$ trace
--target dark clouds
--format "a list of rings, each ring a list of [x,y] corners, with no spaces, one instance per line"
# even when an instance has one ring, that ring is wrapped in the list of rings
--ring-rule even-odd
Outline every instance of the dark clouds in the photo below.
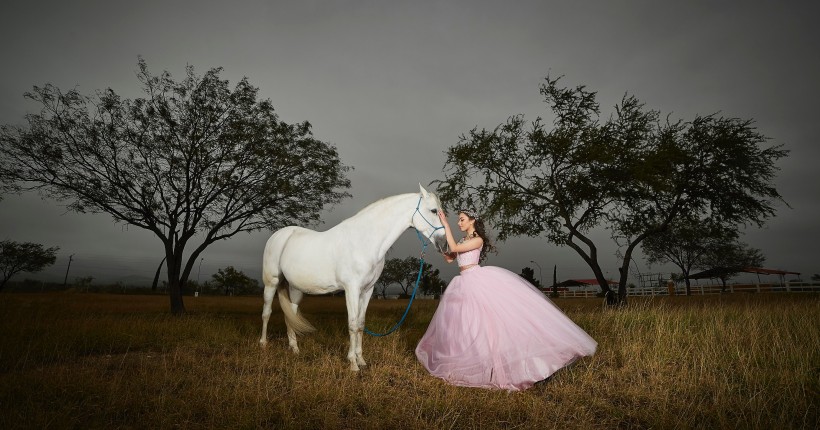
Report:
[[[750,229],[745,240],[766,253],[768,266],[803,272],[805,277],[820,271],[818,255],[806,239],[820,236],[816,219],[820,181],[814,180],[818,157],[816,109],[820,71],[816,54],[819,35],[809,20],[818,15],[816,6],[788,7],[768,2],[743,2],[742,7],[716,2],[558,2],[373,2],[134,2],[130,4],[99,2],[19,2],[2,6],[0,30],[3,64],[0,86],[0,123],[21,123],[25,113],[36,108],[21,97],[32,86],[50,82],[63,88],[77,87],[84,93],[109,87],[126,96],[136,96],[136,59],[141,54],[155,73],[165,70],[182,77],[186,63],[201,71],[221,65],[232,83],[246,75],[275,106],[285,121],[311,121],[316,137],[336,144],[345,163],[356,168],[351,174],[353,197],[326,215],[325,229],[379,197],[416,190],[417,184],[440,178],[446,149],[472,127],[492,128],[513,114],[547,117],[537,88],[545,74],[564,75],[568,85],[585,84],[598,91],[600,104],[608,110],[626,93],[637,95],[649,107],[682,119],[713,113],[756,120],[760,131],[793,152],[782,164],[777,186],[790,205],[763,230]],[[57,204],[29,196],[7,196],[0,204],[0,237],[62,246],[54,274],[63,272],[70,254],[76,254],[71,273],[82,276],[81,261],[92,260],[88,275],[101,270],[152,276],[160,242],[145,233],[113,224],[108,216],[68,214]],[[589,271],[573,251],[554,247],[541,239],[519,238],[505,242],[491,262],[518,272],[533,259],[546,271],[557,263],[560,277],[590,277]],[[203,259],[203,278],[223,266],[234,265],[258,277],[262,247],[269,233],[239,236],[208,249]],[[417,253],[416,235],[406,234],[390,254],[401,257]],[[608,256],[614,253],[605,231],[597,234]],[[615,273],[615,258],[605,257],[602,263]],[[435,262],[450,277],[454,269]]]

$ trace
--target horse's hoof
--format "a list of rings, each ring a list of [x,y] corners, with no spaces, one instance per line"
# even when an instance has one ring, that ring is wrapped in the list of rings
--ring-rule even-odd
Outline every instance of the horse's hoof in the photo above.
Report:
[[[260,340],[259,343],[259,344],[262,349],[266,349],[268,345],[268,341],[264,340]]]
[[[355,372],[359,372],[360,370],[359,366],[355,363],[351,363],[350,368],[351,371]]]
[[[361,367],[367,366],[367,364],[364,359],[360,358],[357,358],[357,362],[358,366],[363,366]]]

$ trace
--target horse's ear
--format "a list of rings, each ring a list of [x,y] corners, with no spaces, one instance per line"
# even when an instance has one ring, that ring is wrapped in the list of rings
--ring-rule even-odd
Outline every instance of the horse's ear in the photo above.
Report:
[[[422,196],[422,197],[426,199],[428,197],[428,193],[426,189],[419,183],[420,192]]]

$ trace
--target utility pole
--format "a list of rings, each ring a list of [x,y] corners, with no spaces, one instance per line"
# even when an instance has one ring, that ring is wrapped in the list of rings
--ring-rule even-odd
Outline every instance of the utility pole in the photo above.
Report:
[[[65,287],[67,283],[67,279],[69,272],[70,266],[73,259],[73,255],[75,255],[73,254],[71,255],[70,256],[69,261],[66,272],[63,285]]]

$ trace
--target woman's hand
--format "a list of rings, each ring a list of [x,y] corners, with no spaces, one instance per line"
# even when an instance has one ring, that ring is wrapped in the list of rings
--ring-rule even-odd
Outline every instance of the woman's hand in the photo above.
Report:
[[[448,241],[449,243],[449,239],[452,235],[452,233],[449,224],[447,220],[447,216],[443,209],[438,209],[437,214],[443,226],[448,237]]]

